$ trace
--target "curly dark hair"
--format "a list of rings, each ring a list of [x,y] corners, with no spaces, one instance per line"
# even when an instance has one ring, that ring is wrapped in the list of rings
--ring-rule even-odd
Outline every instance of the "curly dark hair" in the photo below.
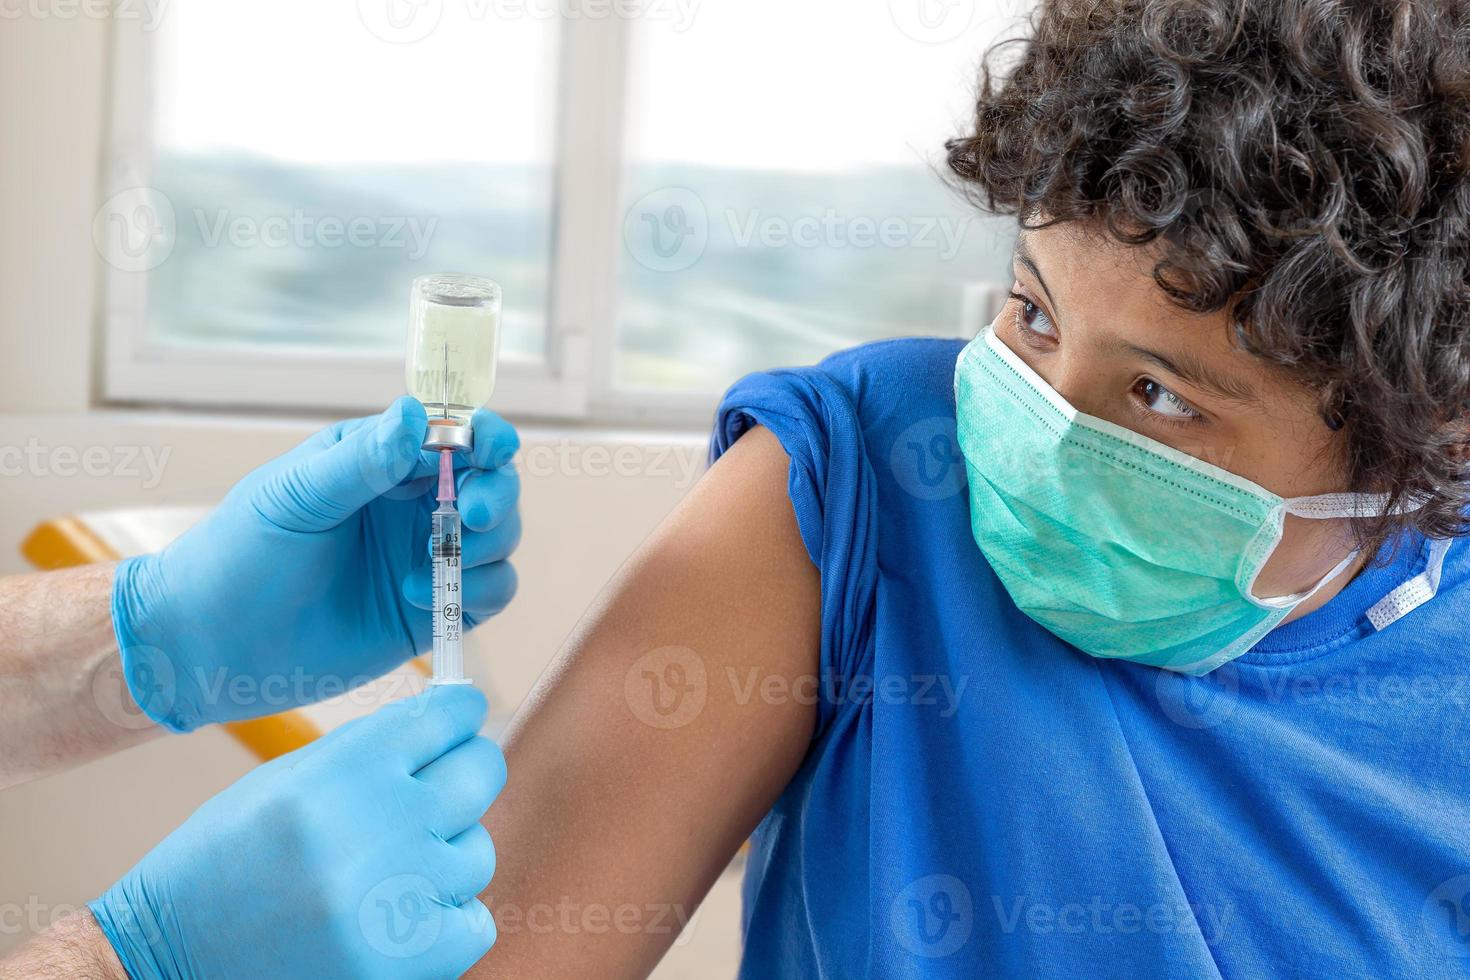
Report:
[[[1197,313],[1230,309],[1238,343],[1317,395],[1327,424],[1343,427],[1351,488],[1424,503],[1413,512],[1358,521],[1360,540],[1374,547],[1404,528],[1442,537],[1467,533],[1470,494],[1470,87],[1470,5],[1461,0],[1052,0],[1039,7],[1028,35],[993,47],[982,72],[972,135],[947,142],[949,166],[971,198],[988,211],[1018,215],[1025,227],[1081,221],[1128,245],[1156,247],[1155,281],[1177,305]],[[1012,51],[1019,56],[1001,70],[995,56]]]

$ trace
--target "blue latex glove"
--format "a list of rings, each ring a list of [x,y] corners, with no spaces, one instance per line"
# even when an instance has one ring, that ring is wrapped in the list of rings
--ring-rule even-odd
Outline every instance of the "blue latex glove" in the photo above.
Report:
[[[496,937],[494,921],[477,896],[492,878],[495,862],[493,843],[479,820],[505,783],[504,757],[492,741],[476,736],[486,712],[484,695],[468,685],[439,687],[344,726],[306,747],[263,765],[205,804],[89,908],[133,980],[215,977],[457,977],[488,952]]]
[[[177,732],[205,723],[261,716],[344,693],[431,647],[429,535],[438,454],[421,450],[428,421],[419,402],[404,396],[381,415],[337,423],[244,478],[209,516],[160,553],[123,561],[116,573],[111,609],[127,682],[134,699],[150,718]],[[513,427],[482,409],[473,416],[474,451],[456,454],[458,496],[464,531],[462,543],[464,622],[470,627],[503,608],[515,592],[515,572],[505,560],[519,540],[518,477],[509,464],[519,442]]]

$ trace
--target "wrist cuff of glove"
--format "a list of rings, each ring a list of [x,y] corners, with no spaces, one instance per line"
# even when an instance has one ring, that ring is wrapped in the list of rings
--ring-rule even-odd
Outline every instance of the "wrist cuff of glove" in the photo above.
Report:
[[[153,950],[163,947],[163,926],[150,911],[140,915],[135,912],[131,904],[114,894],[121,885],[116,885],[106,893],[86,905],[131,980],[167,980],[167,976],[159,967]]]
[[[156,556],[146,555],[124,560],[118,564],[113,583],[111,608],[115,637],[120,651],[124,678],[129,691],[137,705],[151,720],[176,733],[189,732],[204,722],[197,704],[183,693],[186,679],[180,666],[163,647],[169,639],[148,613],[149,608],[158,608],[160,598],[154,566]]]

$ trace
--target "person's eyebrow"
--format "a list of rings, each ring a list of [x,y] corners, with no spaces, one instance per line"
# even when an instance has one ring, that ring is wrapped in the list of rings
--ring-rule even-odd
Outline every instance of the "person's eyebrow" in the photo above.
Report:
[[[1061,321],[1062,315],[1032,255],[1027,247],[1025,239],[1022,237],[1017,240],[1013,254],[1014,261],[1018,262],[1024,267],[1036,278],[1052,309],[1057,319]]]
[[[1260,400],[1254,388],[1246,381],[1211,369],[1198,358],[1186,352],[1175,352],[1168,356],[1127,342],[1119,342],[1119,348],[1122,352],[1136,356],[1148,361],[1199,389],[1213,394],[1224,399],[1240,403],[1253,403]],[[1036,278],[1058,321],[1063,320],[1062,315],[1023,236],[1018,238],[1013,254],[1014,260],[1025,268]]]
[[[1252,386],[1244,380],[1213,370],[1193,355],[1186,352],[1173,352],[1169,356],[1124,341],[1119,343],[1120,350],[1148,361],[1169,372],[1193,386],[1228,400],[1244,403],[1257,402],[1259,398]]]

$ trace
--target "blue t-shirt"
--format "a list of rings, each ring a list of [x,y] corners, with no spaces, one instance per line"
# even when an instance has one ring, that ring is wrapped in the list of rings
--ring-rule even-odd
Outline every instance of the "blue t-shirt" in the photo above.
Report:
[[[1437,596],[1379,631],[1364,616],[1378,599],[1425,568],[1430,550],[1421,538],[1401,546],[1390,564],[1365,570],[1325,607],[1270,633],[1248,654],[1202,678],[1086,656],[1019,613],[971,538],[963,461],[956,446],[952,378],[959,342],[903,339],[840,353],[815,368],[758,374],[739,381],[722,402],[712,450],[716,456],[753,424],[769,427],[791,457],[789,490],[805,547],[821,572],[822,614],[818,724],[804,764],[756,832],[746,873],[742,977],[862,978],[867,977],[1430,977],[1470,975],[1470,586],[1470,548],[1450,547]]]

